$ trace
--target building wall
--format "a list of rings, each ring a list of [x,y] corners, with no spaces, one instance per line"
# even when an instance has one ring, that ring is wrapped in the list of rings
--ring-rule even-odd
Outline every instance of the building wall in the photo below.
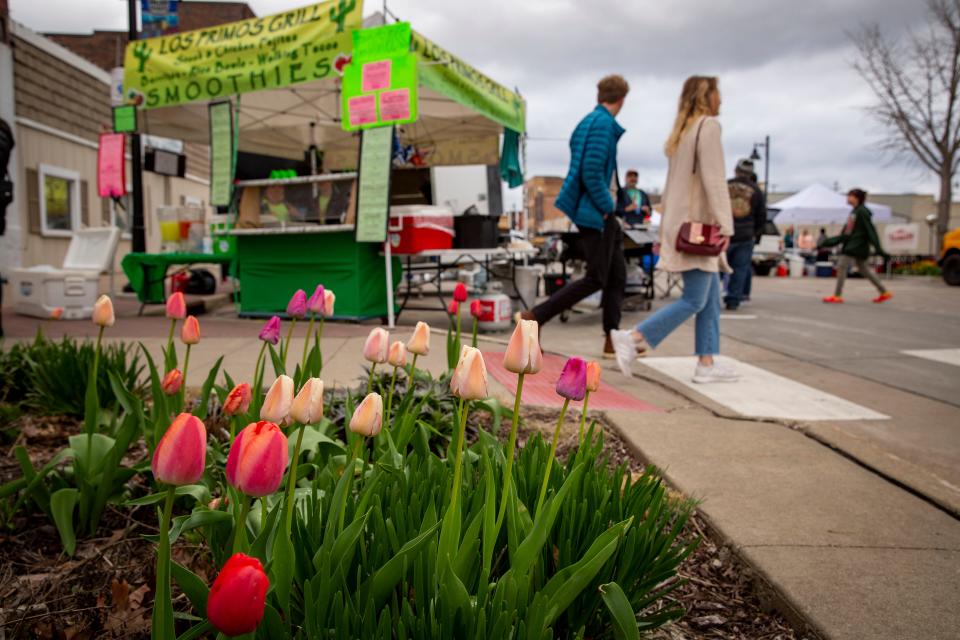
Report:
[[[527,200],[525,204],[528,212],[531,228],[534,233],[540,233],[552,231],[567,231],[571,225],[569,218],[553,205],[563,183],[563,177],[547,176],[536,176],[527,180],[526,187]]]

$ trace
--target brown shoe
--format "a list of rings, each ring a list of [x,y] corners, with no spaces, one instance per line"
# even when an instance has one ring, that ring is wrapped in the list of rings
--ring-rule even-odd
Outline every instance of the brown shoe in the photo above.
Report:
[[[603,350],[603,358],[607,359],[611,359],[616,357],[616,353],[609,333],[605,335],[605,340]]]

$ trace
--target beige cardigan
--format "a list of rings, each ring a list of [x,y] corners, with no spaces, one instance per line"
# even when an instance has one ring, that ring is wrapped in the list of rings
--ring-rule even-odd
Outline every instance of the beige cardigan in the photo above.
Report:
[[[662,198],[662,218],[660,232],[660,257],[657,267],[672,272],[681,272],[696,269],[713,272],[730,270],[724,253],[717,257],[691,255],[676,251],[676,240],[682,223],[689,221],[719,224],[723,235],[733,236],[733,218],[727,183],[721,139],[721,127],[716,117],[704,117],[695,121],[682,136],[677,149],[669,159],[667,179]],[[701,122],[697,172],[693,174],[695,137]]]

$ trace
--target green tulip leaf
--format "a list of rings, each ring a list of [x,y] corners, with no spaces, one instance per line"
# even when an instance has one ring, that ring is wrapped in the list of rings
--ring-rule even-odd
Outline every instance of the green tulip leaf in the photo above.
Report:
[[[615,638],[619,640],[640,640],[640,636],[636,617],[628,599],[623,590],[615,581],[607,584],[600,585],[599,590],[612,619]]]
[[[63,546],[68,555],[72,556],[76,548],[76,539],[74,525],[73,514],[79,499],[79,490],[72,488],[65,488],[52,493],[50,500],[51,512]]]
[[[274,539],[273,546],[273,556],[270,571],[272,575],[271,583],[277,596],[281,609],[285,612],[289,611],[291,590],[295,566],[295,554],[293,544],[288,532],[280,531]]]
[[[173,578],[190,601],[194,611],[198,616],[205,617],[207,600],[209,589],[203,580],[194,573],[185,567],[174,561],[171,561],[171,574]]]
[[[195,416],[202,420],[206,419],[209,407],[209,398],[218,373],[224,357],[220,356],[210,370],[202,386],[199,401],[194,413]]]
[[[411,556],[420,551],[433,536],[441,524],[437,522],[417,537],[409,541],[369,579],[366,589],[362,589],[361,594],[368,590],[377,610],[382,607],[390,593],[401,579],[403,570]]]

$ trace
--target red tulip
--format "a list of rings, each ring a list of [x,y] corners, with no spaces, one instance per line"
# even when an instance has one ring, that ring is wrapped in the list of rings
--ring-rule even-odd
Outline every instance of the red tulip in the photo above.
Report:
[[[229,453],[226,466],[226,477],[230,484],[247,495],[255,497],[262,497],[274,493],[280,485],[289,458],[287,438],[275,423],[260,420],[245,427],[234,441]]]
[[[481,303],[479,299],[475,299],[470,302],[470,315],[477,319],[480,319],[482,315],[482,308]]]
[[[468,297],[468,292],[465,284],[458,282],[454,288],[453,297],[456,301],[461,303],[466,301]]]
[[[251,386],[247,383],[240,383],[233,388],[228,395],[223,408],[224,415],[232,416],[244,413],[248,410],[252,397]]]
[[[64,307],[56,307],[51,310],[50,314],[50,318],[54,320],[58,320],[62,318],[64,311]]]
[[[172,319],[179,319],[181,320],[185,318],[187,310],[184,296],[182,292],[178,291],[171,294],[166,301],[166,317]]]
[[[454,316],[458,315],[459,311],[459,302],[455,300],[450,300],[452,301],[448,304],[447,311],[449,315]]]
[[[178,369],[173,369],[165,375],[161,383],[161,388],[164,394],[171,396],[175,395],[179,392],[183,382],[183,377],[182,372]]]
[[[207,616],[211,624],[219,631],[228,636],[238,636],[255,631],[264,614],[266,592],[269,588],[269,580],[259,560],[241,553],[236,553],[227,560],[210,589],[207,601]]]
[[[154,475],[157,481],[173,485],[186,485],[196,483],[202,477],[205,466],[206,444],[206,430],[202,420],[188,413],[181,413],[174,420],[156,447],[151,466]]]
[[[189,345],[197,344],[200,340],[200,328],[199,323],[196,317],[191,315],[186,317],[181,330],[181,340],[184,344]]]

